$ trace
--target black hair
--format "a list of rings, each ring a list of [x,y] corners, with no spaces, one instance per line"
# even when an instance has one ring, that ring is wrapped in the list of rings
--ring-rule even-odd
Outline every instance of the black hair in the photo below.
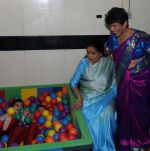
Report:
[[[103,54],[103,50],[98,42],[94,41],[91,41],[87,43],[86,48],[87,49],[89,47],[93,47],[97,50],[96,51]]]
[[[108,26],[114,23],[117,23],[124,24],[124,23],[126,20],[128,25],[128,14],[124,8],[114,7],[112,8],[108,11],[108,12],[105,17],[105,22],[107,27]]]
[[[15,99],[10,103],[10,107],[12,107],[16,104],[14,103],[21,102],[23,105],[23,101],[20,99]]]

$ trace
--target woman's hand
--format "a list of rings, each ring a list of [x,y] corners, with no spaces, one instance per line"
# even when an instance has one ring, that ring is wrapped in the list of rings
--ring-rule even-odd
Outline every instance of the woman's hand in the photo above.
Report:
[[[78,99],[77,100],[77,101],[72,107],[73,110],[77,110],[82,108],[83,104],[83,102],[82,98]]]

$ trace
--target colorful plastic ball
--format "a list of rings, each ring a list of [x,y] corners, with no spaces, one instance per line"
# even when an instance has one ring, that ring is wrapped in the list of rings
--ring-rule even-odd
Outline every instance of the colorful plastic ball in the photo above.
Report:
[[[45,138],[44,135],[38,135],[36,138],[37,141],[42,141],[43,143]]]
[[[68,103],[68,99],[67,98],[63,98],[62,101],[64,104],[65,105],[69,104]]]
[[[47,120],[44,124],[46,126],[44,127],[50,128],[52,126],[52,122]]]
[[[51,101],[51,97],[50,96],[46,96],[45,100],[46,102],[50,102]]]
[[[57,116],[53,116],[52,121],[52,122],[56,120],[60,120],[59,119]]]
[[[52,99],[55,99],[57,97],[55,93],[51,93],[50,95]]]
[[[72,124],[71,122],[66,125],[67,130],[72,129],[70,128],[74,128],[73,122]]]
[[[43,116],[41,116],[40,118],[39,116],[38,123],[40,124],[44,124],[46,120],[47,119]]]
[[[70,128],[69,130],[69,134],[72,134],[77,136],[78,133],[76,128]]]
[[[59,130],[62,126],[61,124],[60,124],[55,125],[54,127],[57,133]]]
[[[58,110],[54,110],[54,111],[53,115],[57,117],[61,114],[60,113]]]
[[[63,112],[64,110],[64,105],[60,105],[62,104],[58,105],[58,108],[59,112]]]
[[[57,104],[57,101],[54,97],[51,101],[51,103],[53,106]]]
[[[4,141],[3,143],[0,139],[0,148],[4,148],[5,146]]]
[[[61,133],[67,133],[67,128],[63,126],[61,127],[60,128],[58,132]]]
[[[4,102],[3,101],[2,97],[1,99],[0,97],[0,103]]]
[[[77,138],[77,136],[73,134],[68,134],[68,136],[67,136],[69,140],[73,140]]]
[[[7,106],[7,103],[3,101],[4,102],[0,103],[0,108],[3,109]]]
[[[48,110],[52,108],[52,106],[51,102],[47,102],[45,106],[46,106],[46,110],[47,108]]]
[[[59,124],[61,123],[57,120],[54,120],[52,123],[52,124],[54,127],[58,124]]]
[[[32,103],[35,102],[36,99],[35,96],[30,96],[29,99]]]
[[[44,110],[42,113],[43,116],[46,117],[49,115],[49,111],[48,110]]]
[[[30,116],[26,116],[24,119],[25,124],[27,124],[27,125],[31,123],[32,122],[32,118]]]
[[[15,109],[13,107],[9,107],[7,111],[7,114],[11,115],[11,116],[15,114]]]
[[[3,135],[1,138],[1,139],[3,143],[7,143],[9,139],[9,136],[7,135]]]
[[[45,139],[45,141],[46,143],[55,142],[54,138],[50,136],[47,136]]]
[[[0,116],[4,114],[2,109],[0,109]]]
[[[63,94],[67,94],[68,93],[67,86],[63,86],[62,89]]]
[[[58,137],[59,141],[64,141],[68,140],[67,135],[66,133],[60,133]]]
[[[68,120],[64,118],[65,119],[60,120],[61,124],[64,126],[66,126],[68,124]]]
[[[60,97],[58,97],[56,98],[57,102],[61,102],[62,100],[62,98]]]
[[[67,116],[66,112],[62,112],[61,114],[62,118],[65,118]],[[67,120],[68,120],[68,119],[67,118]]]
[[[36,144],[37,140],[35,139],[33,140],[32,140],[31,144]]]
[[[62,91],[58,91],[57,94],[58,97],[62,97],[63,96],[63,92]]]
[[[44,102],[45,100],[44,96],[40,96],[39,99],[40,102]]]
[[[44,92],[43,90],[42,95],[45,99],[49,94],[49,92],[45,91]]]
[[[54,140],[57,141],[58,141],[59,134],[57,133],[56,132],[53,136]]]
[[[27,100],[24,100],[24,106],[26,106],[27,107],[31,105],[31,101],[29,99],[25,99]]]
[[[38,119],[42,114],[43,113],[39,111],[35,111],[37,112],[34,112],[33,117],[36,119]]]
[[[15,118],[19,120],[23,119],[22,118],[22,114],[21,113],[17,113],[16,115],[15,113]]]
[[[70,123],[72,120],[72,118],[70,114],[66,116],[66,118]]]
[[[53,116],[53,115],[48,114],[50,115],[46,116],[46,119],[50,121],[52,120]]]
[[[48,132],[48,136],[54,137],[52,136],[57,132],[55,130],[51,130]]]

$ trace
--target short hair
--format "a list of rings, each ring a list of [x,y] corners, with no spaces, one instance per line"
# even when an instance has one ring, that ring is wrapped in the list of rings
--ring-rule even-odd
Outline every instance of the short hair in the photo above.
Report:
[[[124,8],[114,7],[112,8],[108,11],[108,12],[105,17],[105,22],[107,26],[113,24],[114,23],[118,23],[123,24],[126,20],[128,24],[128,14]]]
[[[103,49],[101,48],[99,43],[95,41],[91,41],[87,43],[86,48],[87,50],[88,47],[92,47],[96,49],[97,52],[102,53],[103,53]]]
[[[14,103],[21,102],[23,105],[23,101],[20,99],[15,99],[11,102],[10,103],[10,107],[12,107],[16,104]]]

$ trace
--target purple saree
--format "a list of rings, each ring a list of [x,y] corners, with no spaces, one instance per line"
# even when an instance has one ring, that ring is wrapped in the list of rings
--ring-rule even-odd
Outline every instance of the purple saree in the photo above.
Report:
[[[118,84],[117,106],[118,116],[118,124],[117,139],[119,151],[127,151],[131,149],[129,148],[135,147],[139,148],[143,147],[150,146],[150,105],[150,66],[149,61],[150,40],[148,36],[142,32],[135,30],[135,34],[128,39],[120,45],[117,42],[117,38],[113,35],[110,37],[107,43],[107,46],[111,51],[114,55],[114,61],[115,61]],[[139,58],[144,57],[145,58],[132,69],[128,71],[128,66],[132,58],[133,59]]]

